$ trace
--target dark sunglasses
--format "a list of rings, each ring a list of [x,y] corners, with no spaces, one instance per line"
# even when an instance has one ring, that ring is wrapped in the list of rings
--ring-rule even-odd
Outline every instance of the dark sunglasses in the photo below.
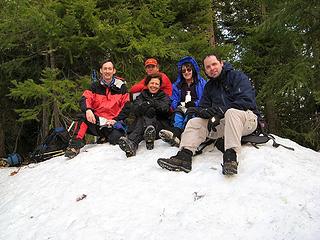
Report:
[[[183,74],[187,72],[191,72],[193,70],[190,68],[186,68],[182,69],[182,72]]]

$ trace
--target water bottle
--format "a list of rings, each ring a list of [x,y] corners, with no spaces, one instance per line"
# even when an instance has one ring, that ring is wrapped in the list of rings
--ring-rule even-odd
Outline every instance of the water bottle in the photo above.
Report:
[[[187,93],[185,97],[185,103],[192,101],[191,100],[191,92],[189,91],[187,91]]]

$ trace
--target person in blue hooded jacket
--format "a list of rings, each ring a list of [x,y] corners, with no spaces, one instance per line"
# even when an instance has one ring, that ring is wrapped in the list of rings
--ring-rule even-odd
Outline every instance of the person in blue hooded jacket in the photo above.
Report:
[[[244,73],[234,70],[230,63],[222,61],[220,57],[216,54],[210,54],[205,57],[203,61],[206,74],[209,80],[205,87],[203,95],[195,118],[191,119],[187,124],[181,138],[180,149],[176,155],[169,158],[162,158],[158,159],[158,164],[163,168],[173,171],[179,171],[190,172],[192,167],[192,157],[198,146],[208,138],[217,139],[223,139],[223,156],[222,173],[225,175],[231,175],[236,174],[238,165],[237,156],[241,148],[241,137],[253,133],[257,127],[260,114],[257,108],[255,96],[255,91],[249,79]]]
[[[180,142],[181,135],[189,119],[193,118],[195,111],[194,107],[198,107],[203,93],[206,82],[200,75],[200,69],[196,61],[193,57],[187,56],[181,59],[177,64],[178,70],[178,75],[176,80],[173,85],[173,89],[171,99],[171,110],[173,110],[172,123],[172,127],[169,129],[164,129],[159,132],[159,136],[163,141],[167,142],[173,146],[179,146]]]

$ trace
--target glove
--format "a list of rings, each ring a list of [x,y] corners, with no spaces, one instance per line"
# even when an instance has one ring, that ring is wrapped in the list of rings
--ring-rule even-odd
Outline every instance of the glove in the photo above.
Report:
[[[217,131],[216,129],[216,125],[217,127],[220,123],[220,117],[216,115],[215,115],[210,119],[209,119],[207,127],[208,127],[208,131],[210,132],[211,130],[215,132]]]
[[[149,118],[153,118],[154,117],[156,112],[154,107],[149,107],[145,113],[145,116]]]
[[[160,103],[157,101],[156,100],[153,104],[154,109],[158,111],[161,111],[162,107],[161,103]]]
[[[219,109],[220,108],[215,106],[215,107],[206,108],[202,108],[198,113],[198,115],[200,118],[209,119],[213,117],[214,116],[219,116],[219,118],[222,118],[223,116],[223,112]]]
[[[186,116],[191,115],[196,115],[198,113],[198,109],[195,107],[191,107],[187,108],[187,110],[185,114]]]
[[[187,108],[191,107],[195,107],[195,102],[194,101],[190,101],[186,103],[185,104],[186,109]]]

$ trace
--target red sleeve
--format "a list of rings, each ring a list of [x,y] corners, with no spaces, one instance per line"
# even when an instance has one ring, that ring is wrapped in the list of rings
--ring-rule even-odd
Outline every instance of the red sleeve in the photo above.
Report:
[[[84,97],[85,104],[84,105],[86,109],[93,109],[93,103],[94,93],[93,95],[92,91],[88,90],[85,90],[82,96]]]
[[[165,93],[169,96],[173,95],[172,94],[172,84],[169,78],[166,74],[161,72],[162,78],[162,83],[161,90],[165,91],[163,92]]]
[[[144,89],[146,88],[145,83],[145,78],[143,79],[139,82],[133,85],[130,90],[130,93],[135,93],[140,92]]]

